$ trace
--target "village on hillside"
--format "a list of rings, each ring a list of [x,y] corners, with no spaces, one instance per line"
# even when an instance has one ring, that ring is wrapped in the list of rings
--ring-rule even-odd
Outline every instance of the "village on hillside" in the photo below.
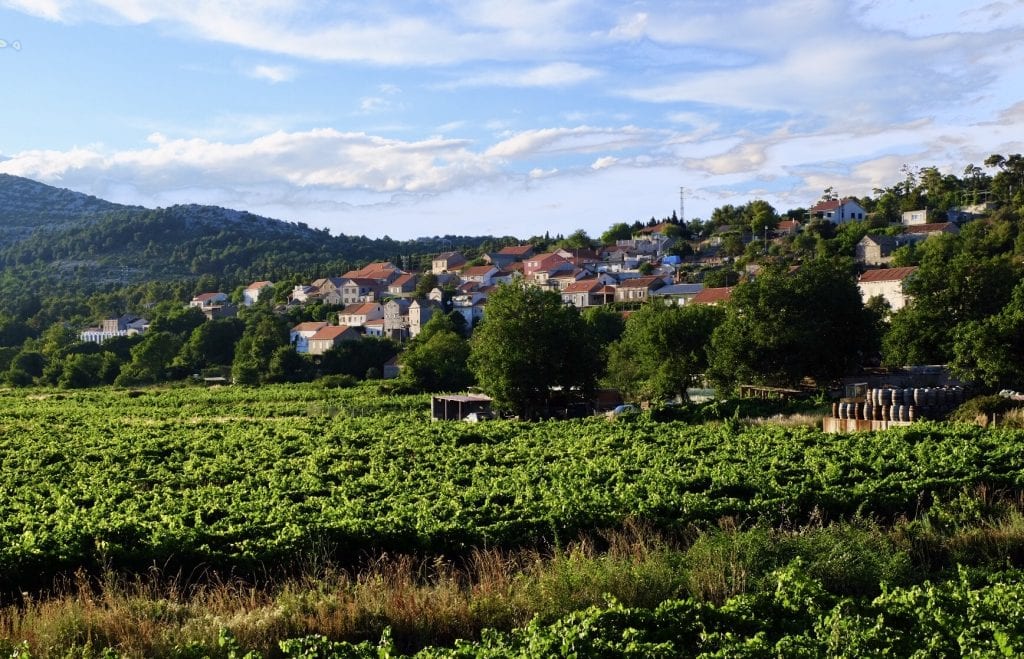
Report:
[[[471,260],[457,250],[436,254],[425,272],[407,272],[390,262],[373,262],[361,268],[295,285],[277,311],[317,303],[340,309],[327,320],[300,322],[290,329],[290,342],[300,354],[321,355],[343,342],[366,337],[385,337],[401,343],[415,337],[436,312],[458,313],[469,333],[485,315],[489,293],[500,285],[518,281],[560,294],[563,303],[580,309],[615,304],[624,310],[654,299],[670,305],[706,304],[716,305],[728,302],[733,286],[707,286],[686,275],[695,268],[721,267],[734,259],[724,249],[729,238],[745,246],[763,240],[766,246],[793,238],[807,227],[808,221],[838,226],[867,218],[867,212],[855,198],[823,200],[810,208],[804,221],[786,218],[760,236],[748,228],[729,225],[718,226],[701,240],[685,241],[679,236],[678,225],[665,221],[640,228],[629,238],[595,248],[554,249],[540,254],[529,244],[507,246]],[[960,224],[975,218],[981,207],[930,217],[927,210],[903,212],[898,232],[869,233],[856,246],[856,260],[863,271],[857,282],[864,301],[879,296],[895,312],[906,305],[905,283],[916,267],[890,267],[896,249],[922,241],[933,235],[958,233]],[[274,293],[272,281],[256,281],[245,287],[239,300],[232,301],[226,292],[208,291],[195,295],[189,303],[211,320],[236,315],[239,305],[250,306]],[[146,332],[147,320],[127,314],[81,331],[80,340],[99,343],[116,336],[128,336]],[[761,266],[752,262],[744,267],[743,280],[755,279]]]

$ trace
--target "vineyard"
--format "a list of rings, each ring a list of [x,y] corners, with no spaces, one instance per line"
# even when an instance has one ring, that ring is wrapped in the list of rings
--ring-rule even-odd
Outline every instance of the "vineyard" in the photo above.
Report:
[[[1010,498],[1024,489],[1024,433],[927,422],[874,434],[828,435],[816,429],[724,422],[699,425],[653,421],[648,415],[612,422],[602,419],[539,422],[431,423],[425,396],[384,396],[370,386],[339,391],[300,384],[254,389],[240,388],[0,392],[0,593],[14,603],[14,594],[44,587],[60,574],[102,572],[142,573],[155,565],[167,570],[197,566],[245,575],[296,564],[312,553],[350,564],[370,554],[466,556],[481,546],[506,551],[559,547],[600,530],[640,524],[676,538],[693,538],[720,527],[725,519],[740,528],[794,528],[866,519],[883,526],[923,518],[932,528],[987,524],[986,502],[964,494],[982,487]],[[816,634],[872,633],[872,643],[886,643],[871,602],[851,606],[796,568],[786,577],[797,591],[737,596],[712,605],[685,600],[641,610],[610,603],[563,619],[463,643],[455,656],[546,656],[557,638],[613,634],[578,656],[591,656],[603,642],[619,654],[677,656],[679,646],[711,652],[738,648],[722,640],[734,626],[755,657],[791,636],[793,643],[824,643]],[[967,598],[999,607],[993,588],[1012,600],[1017,623],[1024,614],[1020,584],[967,583],[965,576],[958,584],[887,593],[886,610],[919,598],[940,598],[944,607]],[[759,607],[798,607],[807,617],[808,629],[755,630]],[[335,642],[310,636],[281,650],[291,654],[343,651]],[[1017,640],[989,635],[994,647],[1018,648]],[[706,641],[690,646],[696,625]]]

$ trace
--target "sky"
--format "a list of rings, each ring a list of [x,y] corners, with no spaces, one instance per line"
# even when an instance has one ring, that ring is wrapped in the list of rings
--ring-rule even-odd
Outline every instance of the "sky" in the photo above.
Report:
[[[0,0],[0,170],[118,202],[154,207],[185,203],[215,204],[352,235],[401,239],[449,234],[527,237],[584,230],[595,237],[612,224],[679,214],[707,219],[715,207],[764,198],[779,211],[812,205],[829,186],[842,196],[861,196],[901,180],[901,168],[933,166],[954,175],[992,155],[1024,152],[1024,1],[710,0],[613,2],[586,0]]]

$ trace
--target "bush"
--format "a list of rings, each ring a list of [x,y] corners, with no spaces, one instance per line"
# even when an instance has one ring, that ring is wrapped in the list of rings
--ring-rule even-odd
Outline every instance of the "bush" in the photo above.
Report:
[[[1017,408],[1024,408],[1020,401],[1016,401],[996,395],[988,395],[975,397],[963,403],[950,414],[949,420],[974,423],[978,422],[985,426],[996,415],[1001,416]]]
[[[342,374],[335,374],[321,377],[316,383],[323,388],[336,388],[340,389],[353,387],[357,384],[357,380],[353,376]]]

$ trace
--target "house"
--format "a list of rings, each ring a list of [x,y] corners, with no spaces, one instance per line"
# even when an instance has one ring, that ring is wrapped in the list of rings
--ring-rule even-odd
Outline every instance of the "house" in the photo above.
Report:
[[[865,219],[867,212],[855,198],[845,198],[822,201],[812,207],[809,212],[812,217],[825,220],[837,225],[852,221],[857,221]]]
[[[338,313],[339,325],[343,325],[352,328],[362,327],[367,321],[382,319],[384,318],[384,309],[379,303],[371,302],[350,304]]]
[[[394,379],[399,377],[401,366],[397,355],[396,355],[384,363],[382,370],[382,379]]]
[[[601,279],[596,278],[583,279],[570,284],[561,291],[561,295],[563,303],[582,308],[607,304],[615,300],[615,287],[608,285]]]
[[[321,355],[332,349],[344,341],[360,340],[361,336],[358,330],[344,325],[339,326],[327,326],[321,329],[308,339],[308,353],[312,355]]]
[[[331,293],[340,289],[344,280],[339,277],[328,277],[314,280],[311,285],[316,288],[321,299],[325,298]]]
[[[479,321],[483,319],[487,300],[487,295],[478,292],[466,295],[457,295],[452,298],[452,311],[460,314],[465,321],[467,328],[473,328]]]
[[[189,304],[190,307],[197,308],[210,320],[217,318],[236,316],[237,308],[229,303],[227,294],[219,292],[211,292],[197,295],[193,297]]]
[[[248,307],[254,305],[259,299],[261,294],[265,291],[269,291],[273,289],[273,283],[269,281],[260,281],[252,283],[243,290],[243,304]]]
[[[189,306],[201,309],[211,308],[216,306],[220,306],[228,303],[228,298],[227,294],[220,292],[208,292],[196,295],[190,301]]]
[[[554,253],[543,253],[545,254],[535,255],[523,261],[523,276],[529,279],[533,278],[534,273],[542,270],[550,272],[562,269],[571,269],[574,267],[563,257]]]
[[[652,291],[650,294],[651,299],[662,300],[665,304],[682,306],[688,303],[699,293],[704,289],[703,284],[695,283],[670,284]]]
[[[547,277],[547,284],[557,287],[558,290],[564,290],[569,286],[581,280],[588,278],[593,275],[587,271],[577,268],[576,269],[557,272]]]
[[[79,335],[79,341],[101,344],[109,339],[121,336],[132,336],[144,333],[149,327],[149,320],[126,314],[116,318],[104,319],[99,326],[84,329]]]
[[[732,291],[734,287],[714,287],[703,289],[697,293],[690,299],[689,304],[708,304],[714,306],[727,303],[730,300]]]
[[[368,320],[363,324],[362,328],[364,336],[381,338],[385,336],[385,331],[384,329],[386,321],[384,319]]]
[[[375,280],[381,289],[385,288],[394,281],[406,273],[389,262],[373,262],[357,270],[348,271],[342,275],[342,279],[364,279]]]
[[[521,261],[535,254],[531,245],[520,245],[506,247],[496,252],[485,254],[483,258],[489,264],[497,267],[503,269],[515,262]]]
[[[410,295],[414,292],[419,280],[419,275],[406,273],[400,276],[388,284],[387,290],[389,294],[400,297]]]
[[[411,301],[404,298],[395,298],[390,300],[383,305],[384,311],[383,325],[382,330],[384,336],[400,341],[405,340],[409,321],[409,309],[411,305]]]
[[[497,275],[500,271],[495,265],[484,265],[482,266],[473,266],[465,268],[461,271],[461,277],[464,282],[474,282],[485,285],[489,285],[493,282],[493,277]]]
[[[367,302],[373,302],[379,300],[386,288],[386,284],[382,283],[382,280],[373,278],[345,278],[340,287],[341,298],[340,303],[346,305]]]
[[[800,231],[801,225],[799,221],[794,219],[789,219],[778,222],[775,231],[776,236],[789,236],[794,235]]]
[[[300,284],[293,287],[293,289],[289,297],[291,303],[296,303],[303,304],[319,298],[319,291],[316,287],[309,285],[304,285]]]
[[[898,268],[871,270],[864,273],[857,279],[862,298],[865,303],[873,297],[881,297],[887,301],[893,312],[902,309],[909,299],[904,290],[905,283],[913,274],[917,268],[912,266]]]
[[[317,322],[306,322],[300,323],[290,329],[289,334],[290,343],[295,347],[296,352],[301,353],[307,353],[309,347],[308,343],[309,339],[322,329],[330,325],[326,322],[321,321]]]
[[[906,226],[922,225],[928,223],[928,210],[926,209],[904,211],[901,216],[901,223]]]
[[[433,300],[421,299],[411,301],[408,312],[408,324],[410,337],[415,338],[430,319],[433,314],[441,311],[441,306],[439,302]]]
[[[870,267],[875,267],[889,264],[892,260],[892,253],[899,247],[908,241],[899,241],[896,237],[884,235],[873,235],[869,234],[860,240],[855,247],[855,261]]]
[[[620,281],[615,292],[615,302],[642,302],[647,300],[652,292],[664,286],[666,283],[662,277],[658,276],[639,276]]]
[[[445,252],[437,256],[432,259],[432,274],[439,274],[451,271],[456,271],[467,263],[466,259],[460,252]]]

